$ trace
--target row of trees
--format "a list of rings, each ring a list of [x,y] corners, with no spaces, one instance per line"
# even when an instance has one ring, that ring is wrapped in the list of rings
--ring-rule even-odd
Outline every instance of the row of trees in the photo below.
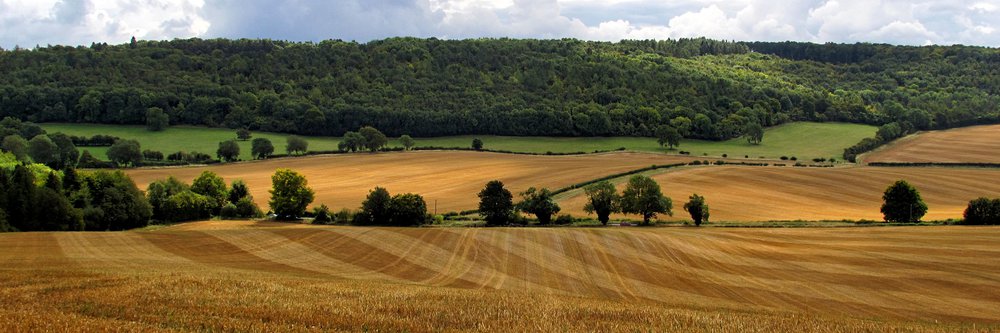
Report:
[[[152,213],[151,207],[141,192],[127,175],[121,172],[98,171],[91,173],[76,173],[75,169],[68,168],[60,172],[48,168],[40,164],[26,164],[18,162],[10,153],[0,153],[0,230],[15,231],[26,231],[123,230],[146,226]]]
[[[214,216],[225,218],[250,218],[263,216],[261,211],[254,202],[248,186],[241,180],[236,180],[228,187],[223,179],[211,171],[206,171],[201,174],[189,185],[173,177],[152,182],[147,189],[146,195],[152,207],[152,220],[167,222],[175,222],[210,218]]]
[[[611,214],[619,212],[627,214],[634,214],[642,216],[644,225],[648,225],[657,214],[667,214],[672,216],[672,200],[662,194],[659,184],[647,176],[637,175],[630,178],[623,192],[619,195],[614,185],[606,180],[584,187],[588,200],[585,209],[588,213],[595,213],[602,224],[607,224]],[[550,224],[553,215],[558,213],[561,209],[553,200],[553,193],[547,189],[537,189],[533,187],[521,193],[521,201],[515,204],[511,192],[505,188],[501,181],[495,180],[487,183],[485,187],[478,195],[480,199],[479,212],[488,225],[503,225],[516,221],[515,211],[535,215],[540,224]],[[703,197],[693,193],[689,202],[684,205],[684,209],[689,212],[696,225],[706,222],[709,216],[708,207]]]

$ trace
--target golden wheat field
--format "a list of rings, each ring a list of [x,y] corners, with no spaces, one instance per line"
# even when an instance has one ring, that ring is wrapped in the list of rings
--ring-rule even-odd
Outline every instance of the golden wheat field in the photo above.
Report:
[[[673,199],[675,216],[660,216],[661,220],[691,220],[682,207],[692,192],[704,196],[710,208],[711,220],[720,221],[823,220],[860,219],[881,220],[882,192],[896,180],[905,179],[918,189],[929,208],[923,220],[942,220],[961,217],[969,201],[981,196],[994,197],[1000,196],[1000,169],[852,167],[822,168],[719,166],[669,169],[652,177],[661,185],[663,193]],[[564,212],[582,217],[586,196],[582,191],[574,191],[562,196],[560,204]],[[624,188],[624,180],[620,180],[619,190]]]
[[[900,139],[884,147],[864,156],[864,162],[935,162],[958,163],[1000,163],[1000,125],[982,125],[945,130],[925,132]]]
[[[0,331],[362,331],[818,331],[988,331],[1000,329],[1000,229],[966,227],[816,228],[803,229],[583,228],[480,229],[319,227],[256,222],[215,221],[184,224],[153,231],[97,233],[0,233]]]
[[[565,156],[541,156],[451,151],[420,151],[397,153],[326,155],[279,159],[201,167],[138,169],[126,171],[143,190],[153,181],[173,176],[189,183],[206,169],[212,171],[229,181],[240,178],[246,181],[257,203],[266,210],[272,175],[277,168],[288,168],[304,174],[317,195],[314,204],[324,204],[336,208],[358,208],[370,190],[377,186],[383,186],[392,193],[412,192],[423,195],[431,210],[437,201],[439,213],[475,209],[478,203],[477,194],[489,180],[500,179],[515,194],[530,187],[546,187],[553,189],[604,176],[650,166],[688,162],[694,158],[660,154],[626,152]]]

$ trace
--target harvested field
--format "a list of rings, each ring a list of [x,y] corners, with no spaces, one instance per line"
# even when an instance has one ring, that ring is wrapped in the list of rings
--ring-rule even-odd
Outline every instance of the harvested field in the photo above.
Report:
[[[896,180],[905,179],[916,187],[929,207],[925,220],[942,220],[950,218],[961,218],[968,201],[981,196],[1000,197],[1000,170],[945,168],[892,168],[870,167],[819,168],[714,166],[710,167],[689,167],[668,170],[652,177],[661,184],[664,194],[672,198],[674,205],[674,217],[660,217],[667,220],[691,220],[682,207],[692,193],[697,193],[705,197],[710,208],[712,221],[824,220],[859,219],[881,220],[882,192]],[[582,191],[575,191],[561,197],[560,204],[564,212],[584,217],[583,208],[586,198]],[[628,216],[634,220],[640,217]]]
[[[1000,163],[1000,125],[984,125],[937,131],[926,132],[904,138],[864,156],[864,162],[931,162],[954,163]]]
[[[406,331],[804,331],[988,331],[1000,329],[1000,248],[1000,229],[967,227],[824,228],[810,229],[601,228],[593,229],[471,229],[312,227],[296,228],[254,227],[243,222],[233,229],[220,229],[218,224],[194,224],[152,232],[0,234],[0,331],[208,330],[267,331],[333,330]]]
[[[608,175],[637,169],[656,164],[668,164],[690,161],[694,158],[647,153],[614,153],[568,156],[542,156],[450,151],[424,151],[397,153],[327,155],[279,159],[201,167],[138,169],[125,170],[143,190],[153,181],[173,176],[189,183],[205,170],[213,171],[230,182],[235,179],[242,179],[247,182],[257,203],[266,211],[272,175],[277,168],[289,168],[305,175],[316,194],[315,204],[325,204],[334,208],[358,208],[371,189],[379,185],[394,193],[410,192],[423,195],[431,210],[437,200],[439,213],[475,209],[478,204],[478,193],[489,180],[500,179],[515,194],[533,186],[554,189]]]

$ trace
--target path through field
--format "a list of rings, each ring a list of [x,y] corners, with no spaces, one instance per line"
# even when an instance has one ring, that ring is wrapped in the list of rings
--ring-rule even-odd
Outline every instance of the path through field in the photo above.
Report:
[[[232,221],[233,228],[219,229],[221,222],[184,225],[152,232],[89,233],[25,233],[0,235],[0,274],[9,282],[0,282],[0,295],[34,294],[41,299],[61,291],[58,281],[48,289],[30,286],[44,283],[54,274],[98,274],[108,284],[135,274],[144,282],[175,278],[194,283],[175,292],[223,292],[234,278],[255,289],[264,281],[311,280],[305,287],[271,286],[268,292],[291,293],[329,281],[347,284],[384,283],[400,297],[396,302],[423,302],[418,298],[405,300],[422,287],[462,294],[495,290],[511,297],[594,300],[623,306],[648,304],[737,316],[741,313],[780,313],[839,318],[879,318],[894,321],[995,324],[1000,322],[1000,228],[934,227],[779,229],[609,228],[587,229],[484,229],[297,227]],[[304,301],[323,307],[327,298],[350,297],[351,286],[283,303],[259,304],[261,313],[269,307],[300,307]],[[69,302],[113,302],[131,300],[150,291],[137,290],[114,300],[102,299],[101,293],[86,293]],[[180,298],[163,301],[176,308],[176,316],[204,316]],[[217,287],[196,277],[220,277],[226,283]],[[38,279],[17,283],[20,273],[38,275]],[[61,315],[77,314],[74,306]]]

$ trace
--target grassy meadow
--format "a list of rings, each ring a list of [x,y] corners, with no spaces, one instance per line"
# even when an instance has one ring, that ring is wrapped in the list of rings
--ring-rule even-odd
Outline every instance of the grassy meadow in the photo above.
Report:
[[[776,158],[783,156],[795,156],[801,159],[810,159],[818,157],[840,159],[843,149],[856,143],[863,138],[873,136],[876,130],[874,126],[840,123],[821,123],[800,122],[767,128],[762,145],[753,145],[740,138],[723,141],[683,140],[680,146],[672,151],[660,147],[654,138],[628,137],[520,137],[500,136],[459,136],[424,138],[416,138],[417,146],[452,147],[469,147],[473,137],[482,138],[487,149],[537,153],[554,152],[558,153],[618,149],[622,147],[635,151],[677,153],[681,150],[691,152],[691,156],[719,156],[726,154],[731,157]],[[175,126],[160,132],[151,132],[140,126],[81,124],[60,124],[51,123],[41,125],[49,132],[61,132],[72,135],[87,136],[101,134],[139,140],[143,149],[157,150],[167,154],[178,151],[201,152],[214,155],[220,141],[235,139],[235,131],[230,129],[183,126]],[[318,151],[336,150],[340,137],[308,137],[309,150]],[[260,132],[253,132],[253,138],[261,137],[270,139],[275,146],[277,153],[283,153],[287,134]],[[241,141],[241,159],[250,160],[250,141]],[[106,147],[85,147],[98,158],[106,159]],[[402,146],[394,138],[389,145],[393,147]]]

